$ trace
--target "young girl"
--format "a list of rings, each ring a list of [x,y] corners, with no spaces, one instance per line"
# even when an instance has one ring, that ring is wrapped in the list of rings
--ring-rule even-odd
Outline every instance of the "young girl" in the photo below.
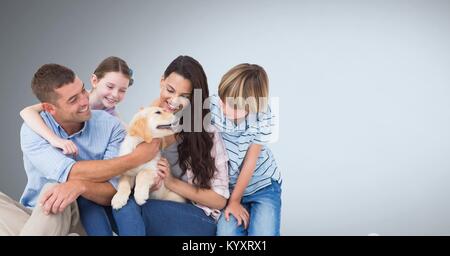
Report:
[[[98,65],[91,77],[91,81],[92,89],[89,94],[89,101],[91,109],[96,110],[103,110],[118,118],[115,108],[118,103],[122,101],[129,86],[133,85],[132,71],[124,60],[113,56],[105,59]],[[46,125],[39,114],[43,110],[41,104],[36,104],[25,108],[20,112],[20,116],[24,119],[24,121],[30,128],[49,142],[54,147],[62,149],[63,154],[77,154],[78,152],[76,145],[72,141],[63,139],[55,135]]]
[[[92,89],[89,95],[89,101],[91,109],[98,110],[103,110],[114,116],[118,117],[117,113],[115,109],[116,105],[123,100],[128,88],[133,83],[132,72],[125,61],[117,57],[108,57],[98,65],[91,77],[91,81]],[[80,219],[88,235],[112,235],[111,225],[109,221],[112,217],[111,209],[95,203],[83,197],[79,197],[77,201],[80,213]],[[59,137],[50,130],[44,122],[39,113],[43,110],[41,104],[37,104],[23,109],[20,114],[24,121],[30,128],[49,142],[52,146],[62,149],[63,154],[72,154],[76,156],[79,152],[76,146],[71,140],[65,140]]]
[[[231,195],[224,211],[218,222],[217,235],[234,236],[261,236],[265,235],[278,236],[280,232],[281,190],[281,176],[272,153],[266,144],[271,141],[273,122],[273,117],[268,102],[268,76],[262,67],[252,64],[241,64],[234,67],[223,76],[219,86],[219,95],[211,96],[211,121],[221,132],[229,158],[229,174]]]

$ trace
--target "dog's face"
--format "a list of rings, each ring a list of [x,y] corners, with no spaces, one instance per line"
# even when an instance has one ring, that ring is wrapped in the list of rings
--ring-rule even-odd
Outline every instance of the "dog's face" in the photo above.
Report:
[[[135,136],[143,138],[145,142],[150,142],[154,138],[160,138],[174,134],[175,130],[174,126],[177,121],[175,115],[162,109],[158,107],[148,107],[139,111],[133,118],[130,124],[128,134],[131,136]]]

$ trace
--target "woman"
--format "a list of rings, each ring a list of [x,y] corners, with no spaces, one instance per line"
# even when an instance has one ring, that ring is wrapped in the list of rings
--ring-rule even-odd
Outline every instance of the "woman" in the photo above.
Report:
[[[126,205],[118,211],[114,210],[113,214],[118,228],[119,235],[193,235],[212,236],[216,234],[216,223],[220,215],[220,210],[224,208],[229,195],[228,182],[227,156],[223,142],[220,136],[212,126],[202,127],[200,132],[183,130],[176,134],[163,138],[167,147],[162,150],[162,159],[158,164],[159,174],[166,187],[189,200],[190,204],[159,200],[149,200],[142,206],[137,205],[132,196]],[[179,56],[166,69],[160,83],[160,98],[152,104],[173,113],[190,111],[191,117],[195,117],[194,112],[198,103],[200,105],[202,119],[190,118],[190,125],[184,122],[182,117],[180,121],[184,127],[198,127],[194,121],[202,121],[209,113],[209,109],[203,109],[203,100],[208,98],[209,94],[206,75],[201,65],[194,59],[188,56]],[[193,100],[194,90],[201,92],[202,100]]]

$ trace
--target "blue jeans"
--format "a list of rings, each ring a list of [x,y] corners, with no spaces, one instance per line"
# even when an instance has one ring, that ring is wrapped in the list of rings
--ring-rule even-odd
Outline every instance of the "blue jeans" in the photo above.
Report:
[[[247,210],[250,216],[250,220],[247,229],[245,229],[243,224],[239,226],[235,217],[230,214],[230,220],[227,222],[223,213],[222,213],[217,225],[217,236],[279,236],[280,234],[281,195],[281,184],[272,180],[272,184],[257,191],[250,195],[242,197],[241,203]]]
[[[149,199],[144,205],[140,206],[136,203],[133,196],[130,197],[126,205],[119,210],[113,210],[113,215],[118,228],[118,234],[121,236],[209,236],[215,236],[216,232],[216,225],[215,220],[211,217],[206,215],[203,210],[190,203],[181,203],[170,201]]]
[[[81,222],[88,236],[112,236],[113,228],[116,230],[114,226],[112,215],[112,208],[109,206],[103,206],[89,200],[81,196],[77,200],[78,207],[79,209]]]

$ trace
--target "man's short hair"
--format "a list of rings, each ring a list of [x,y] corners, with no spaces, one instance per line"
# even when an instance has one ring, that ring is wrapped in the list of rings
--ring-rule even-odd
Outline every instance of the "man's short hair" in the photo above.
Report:
[[[70,69],[64,66],[57,64],[45,64],[38,69],[34,75],[31,84],[32,89],[37,98],[42,102],[56,103],[57,97],[55,90],[61,87],[66,84],[73,83],[75,79],[75,73]]]

